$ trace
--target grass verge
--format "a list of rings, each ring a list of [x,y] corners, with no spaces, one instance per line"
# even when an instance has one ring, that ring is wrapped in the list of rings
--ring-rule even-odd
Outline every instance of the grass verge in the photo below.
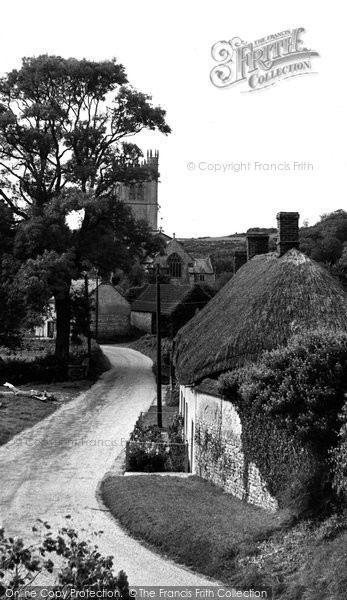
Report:
[[[113,477],[105,480],[102,485],[102,494],[105,504],[125,529],[137,538],[144,540],[175,560],[217,579],[228,580],[230,573],[230,565],[234,560],[236,548],[246,547],[250,540],[266,537],[269,531],[277,528],[281,522],[281,517],[245,504],[229,495],[225,494],[221,489],[196,477],[185,478],[151,475],[144,477]]]
[[[73,399],[91,387],[92,383],[89,379],[73,382],[65,382],[50,384],[23,385],[20,389],[27,391],[33,388],[43,391],[47,391],[49,395],[53,395],[56,400],[44,402],[21,394],[15,395],[9,392],[4,388],[0,388],[0,445],[4,444],[17,434],[30,427],[51,414],[60,406]]]
[[[273,513],[253,507],[226,494],[219,488],[196,477],[188,479],[150,475],[145,477],[110,477],[103,482],[101,491],[104,502],[113,515],[130,534],[173,559],[213,578],[238,587],[259,589],[265,586],[272,586],[277,600],[345,600],[347,596],[347,515],[333,516],[319,523],[313,521],[293,524],[285,512]]]

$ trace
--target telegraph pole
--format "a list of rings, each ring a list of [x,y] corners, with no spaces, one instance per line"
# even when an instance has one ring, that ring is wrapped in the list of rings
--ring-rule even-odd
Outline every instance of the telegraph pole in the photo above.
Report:
[[[87,313],[87,348],[88,360],[86,373],[87,377],[89,375],[91,360],[91,339],[90,316],[90,303],[89,299],[88,278],[88,273],[85,273],[84,276],[85,290],[85,294]]]
[[[99,318],[99,295],[98,284],[99,286],[98,277],[98,271],[96,271],[96,291],[95,289],[96,297],[95,316],[95,337],[96,343],[98,340],[98,330],[99,322],[98,324]]]
[[[161,319],[160,284],[160,266],[161,265],[157,264],[156,279],[156,324],[157,346],[157,423],[159,428],[162,428],[162,408],[161,385]]]

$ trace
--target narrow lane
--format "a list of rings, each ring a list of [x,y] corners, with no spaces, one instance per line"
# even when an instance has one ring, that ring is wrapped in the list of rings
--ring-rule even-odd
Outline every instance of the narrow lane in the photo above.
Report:
[[[122,530],[97,498],[97,488],[104,474],[117,466],[123,458],[124,442],[128,437],[141,411],[147,410],[155,396],[155,385],[150,359],[139,353],[128,348],[104,346],[103,350],[110,360],[113,368],[103,376],[91,389],[57,411],[46,419],[18,435],[6,445],[0,448],[0,523],[8,533],[31,539],[31,528],[37,518],[46,519],[55,529],[65,523],[64,515],[72,514],[74,526],[87,537],[89,532],[103,530],[104,534],[98,543],[101,552],[115,556],[115,568],[126,570],[131,585],[211,585],[211,581],[171,562],[152,552],[131,538]]]

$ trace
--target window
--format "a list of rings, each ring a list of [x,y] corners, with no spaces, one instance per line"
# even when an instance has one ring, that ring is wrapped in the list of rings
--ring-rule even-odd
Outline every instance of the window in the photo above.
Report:
[[[137,197],[139,201],[144,201],[144,184],[139,182],[137,192]]]
[[[129,200],[132,201],[136,200],[136,189],[135,184],[131,183],[129,187]]]
[[[194,281],[196,282],[201,281],[205,281],[205,277],[204,274],[194,274]]]
[[[168,257],[168,265],[170,277],[175,278],[181,278],[182,276],[182,262],[178,254],[174,253]]]

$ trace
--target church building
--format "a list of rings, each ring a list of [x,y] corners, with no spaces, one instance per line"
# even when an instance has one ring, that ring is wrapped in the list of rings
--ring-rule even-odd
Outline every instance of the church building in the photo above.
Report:
[[[166,272],[169,277],[171,284],[182,285],[193,285],[197,283],[213,284],[215,281],[215,273],[210,256],[202,257],[195,257],[186,251],[183,244],[174,237],[167,243],[165,250],[157,255],[154,259],[154,265],[159,264]]]
[[[131,208],[134,215],[137,220],[146,220],[153,232],[158,232],[158,212],[159,208],[158,201],[158,180],[159,174],[158,170],[159,160],[159,152],[151,150],[147,152],[147,158],[143,161],[142,166],[145,172],[148,168],[153,174],[152,180],[145,180],[141,182],[123,183],[118,183],[116,188],[119,198],[119,200]]]

